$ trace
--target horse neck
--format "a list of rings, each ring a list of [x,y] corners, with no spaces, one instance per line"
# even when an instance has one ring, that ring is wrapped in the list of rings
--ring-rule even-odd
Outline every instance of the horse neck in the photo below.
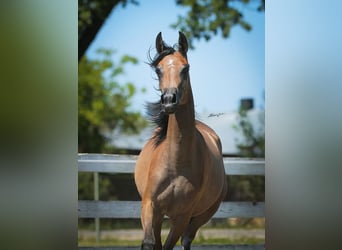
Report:
[[[166,139],[168,143],[168,150],[170,157],[174,157],[178,161],[182,161],[183,157],[181,156],[185,156],[185,159],[189,159],[190,153],[194,151],[195,135],[195,119],[194,104],[192,92],[190,83],[189,81],[187,93],[187,102],[184,104],[179,106],[174,114],[169,115],[167,132]]]

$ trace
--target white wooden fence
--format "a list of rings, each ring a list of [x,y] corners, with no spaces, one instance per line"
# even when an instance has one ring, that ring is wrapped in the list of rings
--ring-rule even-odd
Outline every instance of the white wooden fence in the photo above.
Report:
[[[78,218],[140,218],[140,201],[99,201],[95,194],[95,200],[90,201],[78,200]],[[129,173],[133,175],[137,156],[121,155],[86,154],[79,154],[78,159],[78,171],[82,172],[105,173],[112,173],[114,174]],[[241,217],[245,218],[264,217],[264,212],[265,206],[264,202],[222,202],[218,210],[212,218],[218,218]],[[224,164],[226,175],[265,175],[265,161],[261,159],[231,158],[224,158]],[[244,245],[239,245],[191,246],[195,250],[213,249],[256,250],[264,249],[264,245],[257,244],[255,245]],[[138,246],[136,247],[109,247],[79,247],[79,249],[99,249],[103,250],[112,249],[140,249]]]

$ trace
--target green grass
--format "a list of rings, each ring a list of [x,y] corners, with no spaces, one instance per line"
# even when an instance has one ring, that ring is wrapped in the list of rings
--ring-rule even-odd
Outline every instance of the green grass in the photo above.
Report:
[[[256,244],[265,243],[264,239],[245,237],[237,237],[232,239],[226,238],[218,238],[204,239],[204,238],[200,236],[195,238],[193,242],[194,245],[217,244]],[[110,238],[112,239],[101,239],[98,245],[96,242],[95,238],[80,239],[79,237],[78,245],[81,246],[138,246],[141,244],[141,240],[137,241],[138,240],[125,240]]]
[[[260,244],[265,242],[265,238],[259,238],[251,236],[248,237],[244,236],[237,236],[222,238],[222,236],[208,238],[199,231],[193,243],[193,244],[198,245],[223,244]],[[84,236],[81,234],[78,239],[79,246],[138,246],[141,244],[141,240],[136,238],[132,239],[124,239],[114,235],[106,236],[102,235],[101,241],[97,244],[94,235]],[[260,223],[251,223],[251,220],[238,220],[234,223],[229,222],[226,220],[220,220],[216,219],[203,226],[203,228],[230,229],[264,229],[264,219],[256,220],[252,220]],[[141,228],[140,224],[133,220],[101,220],[101,230],[120,229],[132,229]],[[89,230],[94,231],[94,225],[93,220],[79,220],[79,230]],[[163,224],[163,228],[169,228],[169,221],[165,220]],[[162,237],[162,241],[165,241],[166,236],[165,233]]]
[[[98,246],[139,246],[141,243],[141,241],[131,241],[127,240],[111,239],[101,239],[99,243],[97,245],[95,238],[88,238],[84,240],[80,239],[78,241],[78,245],[79,247]]]
[[[237,237],[233,239],[225,238],[218,238],[206,239],[199,237],[198,237],[194,239],[193,244],[197,245],[212,244],[256,244],[263,243],[266,241],[263,239],[256,238],[250,237]]]

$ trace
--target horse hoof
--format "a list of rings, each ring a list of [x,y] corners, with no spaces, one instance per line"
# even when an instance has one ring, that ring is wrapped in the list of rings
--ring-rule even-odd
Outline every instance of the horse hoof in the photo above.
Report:
[[[154,244],[148,243],[142,243],[141,248],[141,250],[153,250],[154,248]]]

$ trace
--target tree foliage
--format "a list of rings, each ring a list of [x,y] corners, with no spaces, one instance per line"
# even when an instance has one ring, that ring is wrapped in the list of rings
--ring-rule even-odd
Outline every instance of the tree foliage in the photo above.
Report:
[[[183,31],[187,37],[190,47],[193,48],[193,42],[195,39],[199,40],[203,38],[207,41],[212,37],[220,33],[225,38],[229,37],[232,26],[237,25],[248,31],[253,27],[245,20],[242,12],[238,7],[245,8],[252,8],[253,10],[261,12],[265,10],[265,0],[257,0],[253,1],[249,0],[176,0],[176,4],[189,10],[184,16],[178,16],[178,20],[170,26],[176,29]],[[138,0],[109,0],[105,1],[99,0],[78,0],[78,31],[79,53],[79,60],[80,60],[100,29],[102,25],[111,12],[113,8],[120,4],[125,7],[128,4],[139,4]]]
[[[243,108],[239,108],[238,123],[233,127],[242,134],[243,140],[237,142],[237,146],[239,150],[239,154],[243,157],[265,157],[265,138],[264,129],[261,131],[255,131],[255,128],[250,120],[248,116],[248,110]],[[260,117],[262,123],[264,128],[264,122],[263,117]]]
[[[105,0],[107,1],[99,0],[79,0],[78,3],[78,60],[80,60],[100,29],[102,25],[112,10],[116,5],[121,4],[125,7],[128,3],[139,4],[134,0]]]
[[[117,76],[124,73],[124,65],[128,63],[138,64],[138,62],[136,58],[127,55],[122,57],[119,63],[116,64],[111,61],[110,57],[113,52],[106,50],[99,50],[100,59],[95,60],[91,60],[84,56],[79,64],[79,79],[78,102],[79,109],[78,118],[79,125],[78,134],[78,138],[79,152],[85,152],[90,153],[103,152],[107,149],[106,145],[107,139],[105,134],[119,128],[123,133],[138,133],[139,129],[145,126],[146,122],[142,117],[140,113],[130,110],[131,100],[137,90],[132,83],[119,84],[117,80]]]
[[[248,115],[248,110],[241,106],[239,109],[237,123],[234,127],[242,136],[242,140],[237,141],[237,146],[239,150],[239,155],[243,157],[258,157],[260,158],[265,156],[265,138],[264,129],[261,129],[261,131],[256,131]],[[229,200],[244,201],[244,200],[257,201],[264,201],[265,197],[265,176],[229,176],[228,179],[229,187],[228,194]],[[264,125],[263,117],[260,117],[262,125]]]
[[[249,0],[176,0],[177,4],[189,9],[189,10],[185,16],[178,16],[178,21],[170,26],[183,31],[187,37],[192,48],[193,48],[193,40],[195,39],[199,40],[203,38],[207,41],[213,36],[217,35],[219,32],[225,38],[229,37],[232,26],[238,25],[247,31],[251,31],[252,27],[244,18],[243,13],[236,7],[239,3],[243,7],[250,7],[251,1]],[[257,0],[258,4],[254,11],[264,11],[265,7],[265,0]]]

